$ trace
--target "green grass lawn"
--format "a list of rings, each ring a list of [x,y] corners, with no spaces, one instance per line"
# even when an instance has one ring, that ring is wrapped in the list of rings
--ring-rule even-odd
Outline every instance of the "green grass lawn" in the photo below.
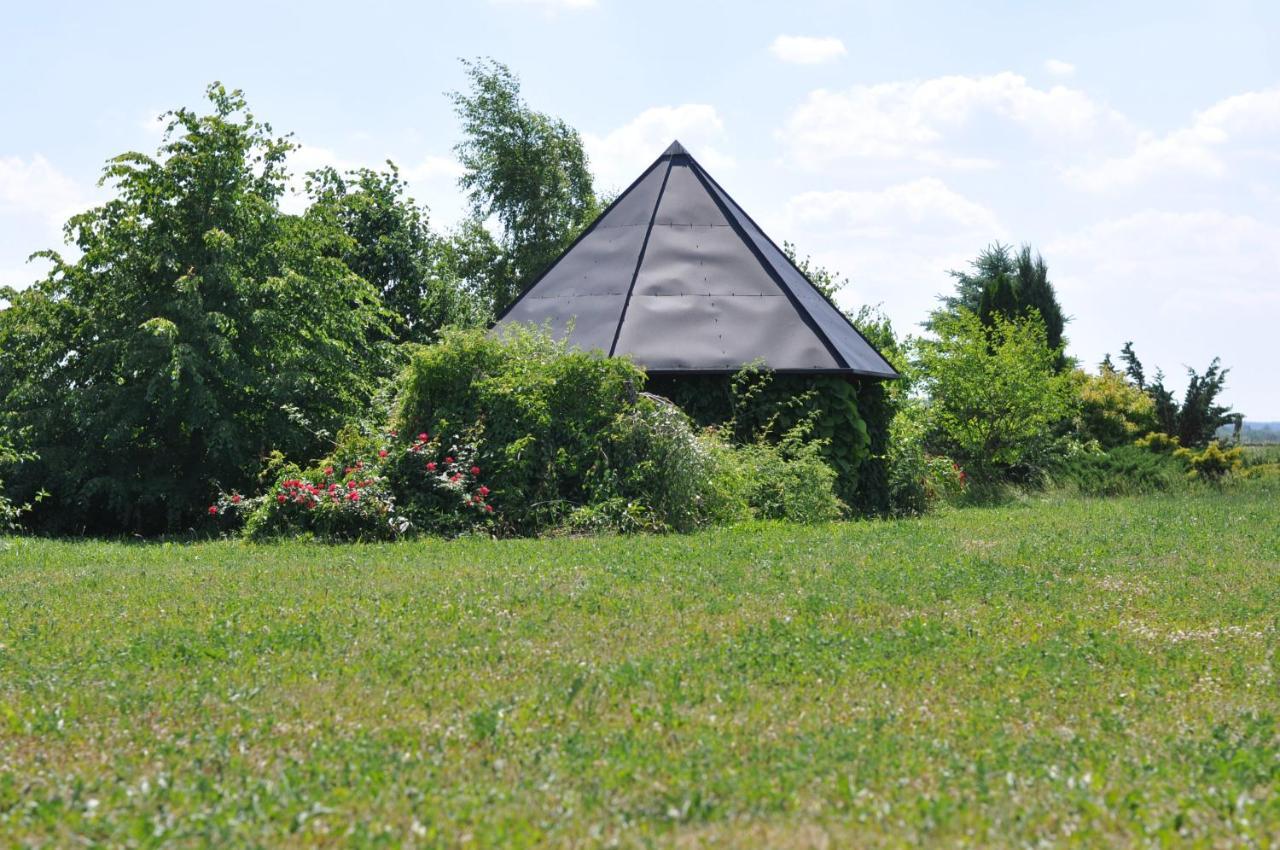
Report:
[[[1280,842],[1280,490],[1261,486],[1213,494],[1092,501],[1051,499],[905,521],[806,527],[763,524],[684,537],[432,542],[369,546],[77,543],[0,539],[0,845],[367,845],[784,847],[922,844],[1259,845]]]

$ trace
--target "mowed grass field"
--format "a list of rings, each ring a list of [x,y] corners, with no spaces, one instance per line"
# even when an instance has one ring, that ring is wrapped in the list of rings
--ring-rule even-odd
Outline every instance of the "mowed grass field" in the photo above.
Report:
[[[48,845],[833,847],[894,845],[1264,846],[1280,842],[1280,489],[1259,486],[1195,495],[1092,501],[1051,498],[912,520],[805,527],[763,524],[684,537],[430,542],[372,546],[70,543],[20,539],[0,540],[0,846]]]

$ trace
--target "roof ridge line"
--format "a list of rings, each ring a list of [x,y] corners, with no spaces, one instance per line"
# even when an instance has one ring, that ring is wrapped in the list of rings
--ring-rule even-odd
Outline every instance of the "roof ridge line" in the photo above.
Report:
[[[853,369],[851,365],[810,313],[783,279],[781,274],[746,233],[741,223],[708,183],[711,179],[697,161],[690,154],[688,157],[691,169],[708,196],[726,218],[736,235],[783,293],[801,321],[820,341],[837,364],[846,369]],[[721,189],[726,199],[732,200],[728,194]]]
[[[623,325],[625,321],[639,271],[643,263],[648,244],[652,233],[658,210],[662,200],[673,165],[673,158],[667,158],[667,169],[663,176],[663,180],[656,197],[654,205],[631,279],[618,320],[618,324],[608,353],[610,357],[614,356]]]
[[[498,313],[490,322],[490,328],[495,328],[513,309],[528,294],[581,242],[591,233],[595,231],[608,214],[656,168],[662,163],[664,157],[660,156],[608,204],[549,265],[536,275],[532,279],[509,304]]]
[[[698,174],[714,185],[717,190],[740,211],[745,218],[800,276],[854,331],[862,340],[889,368],[895,378],[900,378],[901,374],[876,347],[867,338],[852,320],[835,304],[834,300],[821,290],[776,243],[768,234],[732,196],[709,174],[702,167],[690,154],[690,160]],[[824,330],[816,328],[823,340],[834,347]],[[857,371],[842,355],[837,353],[837,359],[846,362],[846,368]],[[760,255],[760,259],[768,268],[773,269],[773,265]],[[785,291],[791,291],[778,274],[779,282]],[[718,200],[712,192],[713,199]],[[804,315],[809,315],[806,309]]]

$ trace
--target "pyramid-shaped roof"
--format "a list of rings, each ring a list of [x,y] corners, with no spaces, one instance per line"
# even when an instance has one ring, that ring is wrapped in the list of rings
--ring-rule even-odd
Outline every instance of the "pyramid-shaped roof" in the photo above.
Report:
[[[583,349],[599,349],[612,356],[629,355],[651,374],[735,372],[745,365],[762,359],[767,368],[781,372],[838,373],[884,378],[898,377],[894,369],[678,142],[673,142],[498,319],[497,327],[516,322],[551,325],[552,333]]]

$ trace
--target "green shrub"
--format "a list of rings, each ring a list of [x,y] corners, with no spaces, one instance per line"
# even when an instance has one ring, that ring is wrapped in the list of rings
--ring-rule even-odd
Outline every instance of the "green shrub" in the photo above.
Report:
[[[878,387],[859,386],[841,377],[775,374],[753,364],[732,375],[662,377],[649,379],[650,390],[672,400],[701,426],[718,428],[728,438],[744,446],[762,441],[778,443],[796,427],[806,428],[810,437],[821,444],[821,457],[836,473],[836,492],[841,501],[864,514],[881,513],[886,500],[883,468],[873,469],[867,464],[884,463],[872,457],[873,432],[859,410],[862,404],[888,415],[889,408]]]
[[[687,415],[667,399],[644,393],[631,408],[618,415],[604,439],[609,463],[593,466],[586,485],[588,503],[572,513],[565,524],[570,530],[659,531],[688,531],[711,523],[732,521],[748,516],[745,499],[732,472],[732,462],[716,435],[697,431]]]
[[[956,459],[973,478],[979,492],[1003,481],[1035,479],[1050,458],[1061,427],[1072,419],[1078,402],[1070,375],[1057,372],[1061,350],[1048,344],[1044,323],[1034,314],[1011,321],[995,315],[989,327],[967,309],[955,313],[935,313],[931,327],[937,338],[918,340],[913,366],[920,378],[920,387],[930,399],[928,411],[931,448]]]
[[[925,443],[928,430],[927,412],[922,402],[908,399],[901,407],[891,423],[888,444],[888,485],[890,512],[899,516],[924,514],[938,503],[958,498],[967,488],[968,476],[950,457],[927,452]]]
[[[432,439],[425,432],[403,441],[393,432],[376,437],[349,426],[340,432],[333,452],[305,470],[278,457],[267,473],[272,483],[260,497],[244,498],[236,493],[224,494],[209,509],[210,521],[223,527],[243,516],[246,536],[254,540],[302,536],[325,540],[384,540],[411,533],[453,534],[493,526],[497,520],[491,491],[475,461],[476,450],[473,442]],[[400,507],[410,501],[413,509]]]
[[[1057,477],[1083,494],[1093,496],[1108,496],[1131,495],[1171,490],[1186,486],[1185,469],[1182,463],[1171,455],[1154,452],[1140,445],[1119,446],[1104,452],[1083,452],[1066,460],[1057,472]]]
[[[401,382],[394,422],[400,433],[460,434],[472,429],[477,436],[477,462],[488,471],[492,489],[502,497],[502,521],[508,532],[526,535],[558,524],[578,508],[592,502],[592,483],[611,462],[609,441],[619,417],[633,410],[645,374],[628,360],[608,358],[573,350],[538,329],[510,328],[500,337],[477,331],[447,331],[438,344],[416,350]],[[406,494],[405,510],[417,510],[414,495]]]
[[[1155,404],[1149,395],[1126,379],[1125,375],[1104,362],[1097,376],[1077,370],[1071,374],[1079,396],[1079,410],[1076,425],[1076,432],[1082,441],[1096,440],[1104,449],[1127,444],[1156,428]]]
[[[1141,437],[1135,441],[1134,445],[1152,452],[1171,455],[1181,449],[1179,438],[1162,432],[1152,432]]]
[[[838,477],[835,471],[825,460],[821,441],[802,440],[802,432],[788,432],[777,444],[762,440],[731,449],[739,471],[737,480],[743,482],[746,502],[755,517],[761,519],[777,519],[803,523],[823,522],[838,519],[846,508],[836,494]]]
[[[1218,440],[1212,440],[1199,452],[1184,448],[1175,451],[1174,456],[1187,464],[1187,476],[1215,482],[1220,481],[1229,474],[1243,471],[1243,449],[1239,446],[1223,449]]]

